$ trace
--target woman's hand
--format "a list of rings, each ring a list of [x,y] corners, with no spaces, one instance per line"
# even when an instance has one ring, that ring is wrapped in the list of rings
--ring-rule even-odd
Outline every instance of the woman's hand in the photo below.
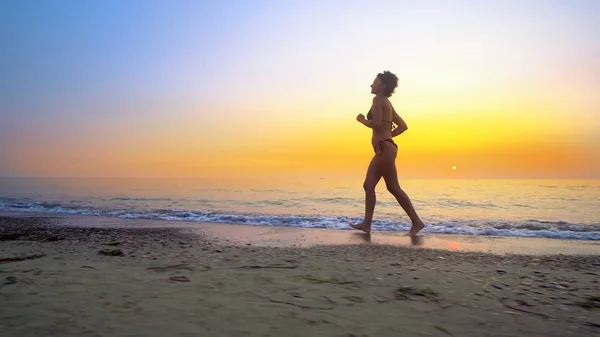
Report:
[[[366,117],[362,114],[359,114],[356,118],[356,120],[363,124],[367,121]]]

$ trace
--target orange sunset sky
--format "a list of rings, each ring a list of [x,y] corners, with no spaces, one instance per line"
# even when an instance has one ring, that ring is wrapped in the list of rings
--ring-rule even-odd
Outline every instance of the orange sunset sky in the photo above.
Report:
[[[242,175],[266,175],[363,176],[372,154],[369,130],[354,120],[357,114],[367,112],[372,98],[369,86],[378,72],[389,69],[401,79],[391,101],[410,129],[396,139],[400,149],[397,164],[401,178],[521,178],[600,179],[600,25],[600,1],[329,1],[140,1],[65,2],[21,1],[5,2],[0,5],[2,38],[9,50],[1,56],[0,101],[0,176],[125,176],[130,177]]]

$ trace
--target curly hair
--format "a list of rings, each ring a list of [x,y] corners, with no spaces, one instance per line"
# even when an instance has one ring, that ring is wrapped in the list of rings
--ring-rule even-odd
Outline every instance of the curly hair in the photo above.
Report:
[[[398,85],[398,77],[394,74],[389,71],[384,71],[383,73],[379,73],[377,76],[380,80],[381,84],[383,84],[387,87],[385,93],[387,97],[390,97],[395,91],[395,89]]]

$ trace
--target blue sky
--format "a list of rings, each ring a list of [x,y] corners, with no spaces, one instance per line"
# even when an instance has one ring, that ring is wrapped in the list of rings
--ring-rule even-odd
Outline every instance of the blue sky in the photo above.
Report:
[[[408,110],[423,115],[449,114],[481,107],[484,101],[507,105],[511,96],[529,106],[541,101],[539,109],[530,112],[531,118],[540,118],[543,105],[562,107],[549,115],[554,126],[563,123],[584,133],[588,142],[599,141],[594,131],[597,125],[600,103],[595,92],[600,84],[600,1],[342,1],[326,1],[6,1],[0,4],[0,37],[4,44],[0,59],[0,101],[2,116],[0,153],[13,160],[0,166],[0,174],[43,173],[18,159],[45,147],[68,148],[73,144],[98,150],[107,136],[127,145],[133,129],[144,137],[174,134],[181,125],[184,132],[191,132],[191,124],[205,134],[220,135],[233,124],[267,119],[278,125],[298,123],[300,130],[323,119],[339,124],[343,111],[362,112],[369,102],[368,86],[376,73],[388,68],[402,75],[397,96]],[[248,131],[233,128],[241,136],[251,136]],[[270,131],[267,121],[262,132]],[[189,137],[185,141],[206,139]]]

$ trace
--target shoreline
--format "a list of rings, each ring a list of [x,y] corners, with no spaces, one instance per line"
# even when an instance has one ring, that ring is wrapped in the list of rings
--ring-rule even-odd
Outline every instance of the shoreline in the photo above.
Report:
[[[554,255],[534,256],[426,249],[380,244],[315,245],[310,247],[271,247],[224,240],[219,241],[197,229],[159,226],[147,223],[145,227],[102,227],[88,217],[68,218],[81,226],[68,226],[58,217],[0,217],[0,330],[15,336],[260,336],[446,336],[586,336],[600,332],[600,312],[599,255]],[[121,254],[105,254],[100,251],[117,251]]]
[[[57,219],[57,226],[111,228],[176,228],[199,234],[221,243],[229,245],[249,245],[265,247],[309,247],[327,245],[335,246],[360,244],[365,245],[384,245],[431,249],[458,252],[481,252],[494,254],[539,255],[600,255],[600,240],[581,240],[527,237],[423,233],[414,238],[406,236],[404,232],[378,231],[368,235],[356,230],[345,230],[314,228],[247,225],[224,223],[192,222],[169,220],[139,219],[131,219],[102,216],[53,214],[29,212],[12,212],[0,211],[0,217],[35,218],[48,218]]]

